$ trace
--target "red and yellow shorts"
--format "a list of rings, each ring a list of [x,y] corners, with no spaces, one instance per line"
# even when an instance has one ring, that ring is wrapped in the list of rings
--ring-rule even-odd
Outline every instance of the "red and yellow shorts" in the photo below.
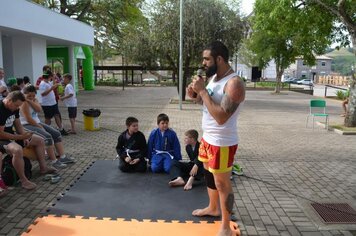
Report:
[[[212,173],[225,173],[231,171],[234,160],[234,156],[237,150],[238,146],[237,144],[232,146],[215,146],[208,143],[203,139],[201,139],[201,141],[199,149],[199,155],[198,159],[202,162],[208,162],[209,170]]]

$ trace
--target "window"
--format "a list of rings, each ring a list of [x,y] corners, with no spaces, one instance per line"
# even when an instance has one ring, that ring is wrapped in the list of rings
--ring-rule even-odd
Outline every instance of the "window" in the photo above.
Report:
[[[326,66],[326,62],[325,61],[321,61],[321,66]]]
[[[302,60],[302,65],[305,66],[307,64],[303,61]]]

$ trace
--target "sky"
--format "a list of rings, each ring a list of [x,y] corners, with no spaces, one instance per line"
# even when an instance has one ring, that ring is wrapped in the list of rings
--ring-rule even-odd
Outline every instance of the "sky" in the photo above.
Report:
[[[247,15],[251,13],[253,9],[253,5],[255,1],[256,0],[241,0],[241,9],[242,7],[241,12],[245,15]]]

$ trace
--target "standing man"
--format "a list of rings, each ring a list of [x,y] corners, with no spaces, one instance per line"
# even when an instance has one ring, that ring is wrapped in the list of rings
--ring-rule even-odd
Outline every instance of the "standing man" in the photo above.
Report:
[[[1,100],[6,97],[8,93],[8,89],[6,83],[4,79],[5,76],[4,69],[0,67],[0,100]]]
[[[245,98],[245,87],[244,83],[231,68],[228,62],[229,54],[227,47],[222,43],[217,41],[210,44],[203,52],[203,66],[206,72],[206,76],[209,80],[207,87],[203,78],[198,76],[194,78],[193,82],[187,87],[187,94],[198,102],[202,103],[203,107],[202,127],[203,135],[199,151],[199,160],[204,163],[205,175],[209,198],[209,204],[206,208],[193,210],[192,214],[196,216],[207,216],[205,215],[218,216],[221,214],[222,220],[222,224],[217,236],[229,236],[233,235],[233,231],[230,227],[230,216],[232,212],[234,203],[234,197],[230,180],[234,156],[238,146],[237,119],[243,102]],[[235,233],[240,234],[238,229]]]

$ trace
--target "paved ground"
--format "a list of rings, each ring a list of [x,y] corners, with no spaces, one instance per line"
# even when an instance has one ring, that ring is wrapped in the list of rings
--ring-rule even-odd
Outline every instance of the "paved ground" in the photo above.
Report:
[[[314,130],[305,127],[305,122],[308,111],[308,102],[312,96],[288,91],[287,95],[274,95],[266,91],[248,91],[245,106],[239,121],[239,128],[241,141],[237,159],[241,164],[247,177],[234,177],[233,183],[235,193],[236,213],[243,235],[355,235],[356,225],[324,225],[311,209],[309,204],[314,201],[321,202],[347,202],[356,209],[356,136],[341,136],[331,131],[327,132],[318,127]],[[170,116],[170,125],[178,134],[182,142],[185,129],[194,128],[201,132],[201,106],[193,104],[183,105],[183,111],[178,110],[178,104],[169,104],[170,98],[177,98],[176,88],[166,87],[147,87],[125,88],[125,92],[118,88],[107,88],[99,87],[94,91],[79,91],[79,113],[86,108],[98,107],[102,110],[101,123],[102,130],[93,132],[83,131],[83,122],[78,122],[79,134],[64,137],[66,151],[78,159],[77,163],[62,171],[63,182],[53,185],[42,181],[38,173],[38,166],[34,168],[35,181],[39,186],[35,191],[26,191],[18,187],[11,189],[8,195],[0,199],[0,206],[5,209],[0,213],[0,235],[19,235],[38,216],[62,193],[73,183],[88,164],[96,159],[112,159],[115,154],[115,148],[118,132],[124,129],[125,118],[130,115],[136,116],[140,121],[141,130],[147,135],[156,125],[156,115],[163,112]],[[342,119],[338,116],[341,111],[340,101],[327,100],[332,123],[341,123]],[[77,121],[83,121],[80,113]]]

